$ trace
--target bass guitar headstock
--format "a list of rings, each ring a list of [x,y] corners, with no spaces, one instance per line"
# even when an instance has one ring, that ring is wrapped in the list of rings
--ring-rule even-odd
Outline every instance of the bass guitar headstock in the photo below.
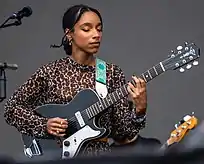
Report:
[[[168,145],[170,145],[177,142],[180,142],[188,132],[190,130],[196,127],[197,125],[198,120],[197,119],[195,116],[186,115],[179,123],[180,124],[176,124],[175,127],[176,127],[175,130],[172,131],[170,137],[167,142]]]

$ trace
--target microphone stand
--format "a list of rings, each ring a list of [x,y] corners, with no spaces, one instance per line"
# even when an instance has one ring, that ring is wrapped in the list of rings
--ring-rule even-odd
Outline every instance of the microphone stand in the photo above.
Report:
[[[7,68],[3,67],[0,67],[0,103],[4,101],[5,100],[7,95],[6,96],[6,91],[7,87],[6,82],[7,81],[6,76],[5,69]],[[16,21],[12,23],[6,24],[11,18],[10,16],[9,18],[8,18],[0,25],[0,29],[1,29],[12,26],[18,26],[22,24],[21,19],[17,19]]]
[[[2,68],[0,68],[0,103],[4,101],[5,98],[6,100],[6,80],[7,82],[5,70],[2,66]]]

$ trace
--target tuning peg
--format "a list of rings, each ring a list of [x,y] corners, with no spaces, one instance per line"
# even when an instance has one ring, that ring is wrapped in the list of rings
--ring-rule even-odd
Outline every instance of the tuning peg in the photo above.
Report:
[[[177,129],[178,128],[178,124],[175,124],[175,128]]]
[[[185,69],[181,67],[179,70],[182,74],[185,70]]]
[[[192,112],[192,115],[194,115],[194,112]]]
[[[190,69],[192,66],[191,64],[187,64],[186,69]]]
[[[184,42],[185,46],[189,45],[188,44],[188,42]]]
[[[177,48],[178,52],[180,49],[181,51],[183,47],[182,46],[178,46]]]
[[[193,63],[194,66],[197,66],[198,65],[198,61],[195,60]]]
[[[170,57],[174,57],[174,52],[175,51],[171,50],[171,54],[167,56]]]

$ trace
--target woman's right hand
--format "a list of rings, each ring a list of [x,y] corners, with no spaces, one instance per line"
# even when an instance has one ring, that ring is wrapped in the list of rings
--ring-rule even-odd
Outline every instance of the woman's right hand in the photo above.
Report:
[[[57,118],[52,118],[48,119],[47,124],[47,130],[49,134],[54,135],[60,137],[64,136],[65,134],[65,132],[68,126],[68,123],[66,119],[61,119],[63,118],[55,117]]]

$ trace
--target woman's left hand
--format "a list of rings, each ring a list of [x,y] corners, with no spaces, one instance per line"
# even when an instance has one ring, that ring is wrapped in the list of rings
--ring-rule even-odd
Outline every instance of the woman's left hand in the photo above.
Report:
[[[130,81],[128,84],[128,91],[130,94],[132,101],[134,104],[136,108],[136,113],[141,114],[145,114],[147,106],[147,100],[146,87],[146,83],[143,79],[139,78],[138,78],[135,76],[132,77],[135,83],[135,85],[133,85]]]

